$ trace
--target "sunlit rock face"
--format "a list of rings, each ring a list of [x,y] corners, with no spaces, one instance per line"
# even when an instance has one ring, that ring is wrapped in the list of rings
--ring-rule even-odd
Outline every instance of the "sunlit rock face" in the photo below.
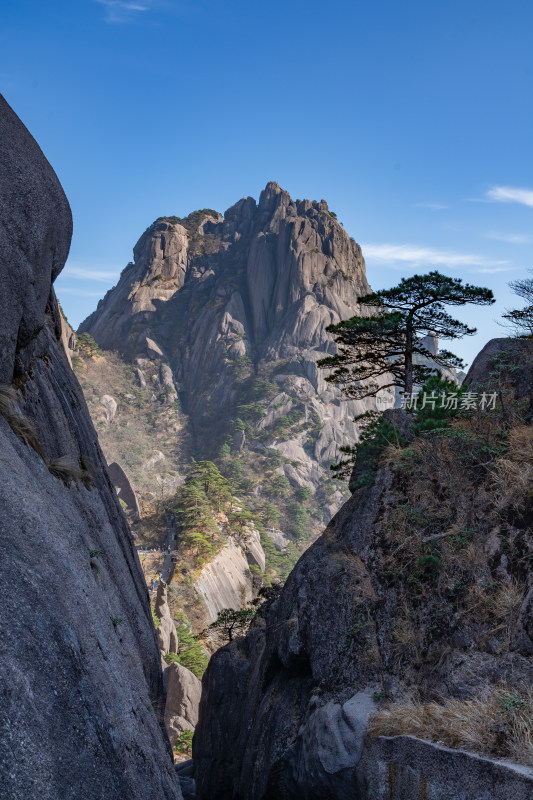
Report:
[[[0,384],[0,557],[1,626],[0,769],[1,797],[18,800],[74,797],[143,800],[148,797],[181,799],[159,710],[164,701],[160,658],[143,577],[127,525],[108,474],[80,388],[68,362],[64,346],[65,335],[52,285],[67,258],[72,228],[71,211],[60,184],[38,146],[6,102],[0,96]]]
[[[239,396],[238,382],[244,368],[269,378],[278,388],[263,404],[263,419],[254,422],[254,435],[258,435],[282,417],[302,410],[302,425],[293,427],[288,436],[263,436],[262,443],[280,450],[284,458],[283,471],[293,486],[308,486],[313,492],[328,475],[330,463],[338,458],[340,446],[352,444],[358,439],[354,416],[377,406],[375,400],[343,401],[337,388],[327,383],[315,362],[336,350],[327,326],[358,313],[357,299],[370,291],[360,246],[346,233],[324,201],[294,200],[275,183],[268,183],[257,204],[252,197],[240,200],[222,216],[213,211],[196,212],[185,219],[161,218],[146,230],[134,248],[134,260],[123,272],[117,286],[109,292],[79,330],[91,333],[103,349],[119,349],[129,360],[144,359],[171,367],[172,375],[165,373],[170,392],[176,392],[197,438],[233,412]],[[327,519],[338,507],[343,497],[337,490],[323,506]],[[393,395],[386,395],[382,408],[393,404]],[[246,441],[251,450],[258,443]]]

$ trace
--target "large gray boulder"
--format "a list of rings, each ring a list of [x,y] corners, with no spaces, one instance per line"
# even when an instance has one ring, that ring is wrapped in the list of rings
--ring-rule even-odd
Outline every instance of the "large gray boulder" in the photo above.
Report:
[[[239,609],[252,601],[253,597],[252,579],[249,568],[249,563],[241,547],[229,538],[225,545],[209,563],[203,567],[194,582],[195,589],[202,598],[205,604],[207,616],[210,623],[216,620],[219,612],[225,609]]]
[[[0,663],[0,755],[1,795],[7,800],[71,798],[75,800],[145,800],[149,797],[176,800],[181,797],[163,724],[164,694],[160,658],[142,571],[77,380],[69,366],[61,339],[61,322],[52,286],[67,257],[72,225],[69,206],[57,178],[39,148],[5,100],[0,97],[0,381],[3,412],[0,416],[0,588],[2,613]]]
[[[46,307],[49,303],[51,286],[67,259],[72,232],[72,221],[69,205],[57,178],[31,135],[2,97],[0,101],[0,139],[2,146],[0,157],[0,259],[2,266],[2,291],[0,295],[0,383],[11,383],[17,351],[29,346],[43,327]]]
[[[113,462],[108,467],[110,476],[119,497],[133,513],[134,517],[137,521],[140,517],[140,509],[137,497],[129,479],[123,469],[117,462]]]
[[[511,352],[520,348],[520,344],[508,337],[493,338],[488,342],[476,356],[463,382],[465,386],[469,387],[477,386],[482,387],[486,385],[488,386],[493,378],[497,360],[503,356],[506,352]]]
[[[503,337],[489,340],[473,361],[464,380],[464,384],[469,390],[484,391],[497,391],[500,387],[499,375],[503,365],[512,365],[512,382],[517,398],[529,398],[531,411],[533,412],[533,360],[531,355],[533,351],[533,340],[524,338]]]
[[[166,584],[161,580],[158,585],[155,606],[155,612],[160,620],[160,624],[157,629],[157,637],[162,656],[172,653],[178,652],[178,639],[174,622],[172,618],[168,604]]]
[[[202,689],[200,680],[189,670],[178,662],[172,662],[166,671],[165,675],[166,679],[167,697],[165,709],[165,723],[172,746],[176,744],[180,733],[186,730],[194,731],[197,723]]]

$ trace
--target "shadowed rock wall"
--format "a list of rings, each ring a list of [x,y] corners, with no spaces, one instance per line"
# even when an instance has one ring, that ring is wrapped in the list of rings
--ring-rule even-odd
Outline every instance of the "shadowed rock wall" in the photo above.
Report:
[[[431,471],[433,451],[425,438],[402,452],[424,452],[413,471],[397,458],[379,468],[372,483],[356,491],[333,519],[322,536],[304,553],[288,578],[279,597],[260,608],[248,634],[215,652],[203,677],[202,701],[193,746],[199,800],[266,800],[270,798],[318,800],[460,800],[501,800],[533,796],[533,769],[511,766],[404,737],[391,740],[366,736],[368,714],[379,710],[382,699],[405,704],[414,696],[425,702],[482,698],[502,685],[513,686],[518,693],[529,691],[533,680],[531,605],[531,572],[521,566],[532,559],[528,500],[520,507],[520,484],[513,485],[514,499],[496,502],[479,479],[465,477],[463,449],[446,450],[440,441],[439,458],[447,458],[444,472]],[[451,515],[465,501],[478,522],[467,568],[465,549],[441,545],[442,579],[423,573],[417,539],[427,533],[427,525],[438,525],[439,535],[449,521],[435,522],[433,499],[427,500],[419,525],[395,531],[395,518],[421,496],[440,498],[441,477],[449,486],[453,503],[446,507]],[[484,615],[466,592],[459,597],[448,590],[457,564],[464,570],[464,584],[469,592],[491,580],[494,586],[518,586],[512,611],[497,628],[491,611]],[[496,528],[493,520],[503,519],[508,502],[516,503],[511,523]],[[526,471],[532,452],[524,447],[520,469]],[[520,563],[507,556],[522,546]],[[528,444],[526,425],[517,428]],[[464,499],[460,492],[461,484],[469,487]],[[404,552],[414,542],[413,555]]]
[[[0,376],[3,413],[0,418],[0,564],[1,620],[0,769],[3,798],[14,800],[75,798],[117,800],[176,799],[181,797],[170,758],[170,747],[161,727],[164,696],[159,652],[141,569],[76,378],[72,373],[61,340],[61,322],[52,285],[68,255],[72,226],[69,206],[58,180],[38,146],[4,99],[0,97]],[[35,429],[34,449],[19,438],[31,422]],[[46,466],[57,459],[55,475]],[[5,385],[14,387],[18,394],[10,394]]]

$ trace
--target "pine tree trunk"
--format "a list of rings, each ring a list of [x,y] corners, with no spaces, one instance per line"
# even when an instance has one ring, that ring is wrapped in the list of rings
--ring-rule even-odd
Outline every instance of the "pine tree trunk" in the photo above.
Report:
[[[411,395],[413,388],[413,336],[412,321],[408,316],[406,330],[405,355],[405,380],[404,391],[406,395]]]

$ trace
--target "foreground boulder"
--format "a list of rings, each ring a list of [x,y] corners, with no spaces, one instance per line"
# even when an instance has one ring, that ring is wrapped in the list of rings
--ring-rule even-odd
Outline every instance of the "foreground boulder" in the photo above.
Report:
[[[176,799],[182,797],[171,760],[169,742],[162,729],[164,696],[160,657],[141,568],[80,389],[61,342],[62,326],[52,285],[68,255],[72,227],[70,209],[59,182],[40,149],[6,102],[0,97],[0,281],[0,478],[0,586],[2,609],[0,667],[0,770],[3,799],[13,800],[73,798],[117,800]]]

